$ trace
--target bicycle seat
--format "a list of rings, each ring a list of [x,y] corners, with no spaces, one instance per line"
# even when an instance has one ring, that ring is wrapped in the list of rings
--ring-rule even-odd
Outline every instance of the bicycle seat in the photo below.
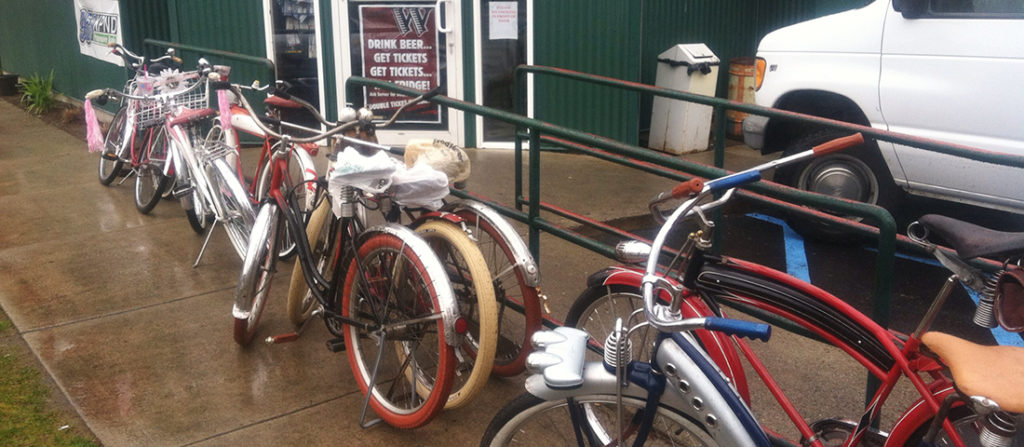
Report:
[[[968,396],[982,396],[994,401],[1005,411],[1016,413],[1024,413],[1024,348],[1009,346],[982,346],[942,332],[928,332],[922,336],[922,342],[948,366],[958,389]]]
[[[304,107],[296,102],[276,96],[271,95],[263,101],[267,105],[276,107],[280,108],[293,109],[300,109]]]
[[[211,116],[212,116],[218,113],[214,110],[209,108],[199,109],[193,109],[183,108],[180,114],[179,114],[170,122],[169,126],[175,126]]]
[[[1024,250],[1024,233],[1014,232],[1004,232],[990,229],[955,219],[939,215],[931,214],[922,217],[917,221],[929,231],[936,233],[949,243],[963,260],[978,257],[1004,257],[1021,254]]]

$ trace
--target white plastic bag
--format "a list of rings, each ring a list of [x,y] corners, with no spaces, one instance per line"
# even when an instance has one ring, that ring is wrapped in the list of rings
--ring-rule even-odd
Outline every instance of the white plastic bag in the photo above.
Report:
[[[346,147],[338,156],[332,167],[328,182],[328,190],[332,197],[335,215],[340,217],[341,191],[344,186],[351,186],[370,193],[382,193],[391,186],[393,173],[402,165],[398,161],[388,156],[382,152],[378,152],[372,156],[364,156],[352,147]]]
[[[403,206],[417,208],[422,207],[437,211],[443,204],[442,199],[449,194],[449,180],[446,174],[423,163],[419,163],[407,169],[403,166],[394,172],[392,177],[393,183],[394,201]]]

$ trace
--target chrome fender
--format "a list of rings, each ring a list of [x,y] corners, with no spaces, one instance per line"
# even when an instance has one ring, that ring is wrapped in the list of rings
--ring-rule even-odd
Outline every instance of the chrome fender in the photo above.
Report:
[[[441,262],[429,245],[411,229],[395,224],[386,224],[369,228],[359,235],[357,244],[361,245],[371,236],[382,233],[392,235],[400,239],[421,260],[437,296],[443,324],[445,341],[449,346],[456,347],[460,345],[462,337],[455,331],[455,322],[460,317],[450,282]]]
[[[661,403],[676,410],[702,425],[720,445],[741,446],[754,446],[759,444],[748,433],[730,406],[700,369],[674,342],[664,342],[657,354],[660,364],[673,366],[674,371],[666,371],[667,382],[665,391],[661,398]],[[607,371],[602,362],[588,362],[583,369],[584,384],[574,389],[555,389],[547,386],[542,374],[534,374],[526,379],[526,390],[544,400],[557,400],[586,395],[615,395],[619,386],[615,375]],[[646,401],[648,397],[647,390],[633,383],[622,389],[623,395]]]
[[[261,257],[261,251],[265,251],[276,245],[277,229],[280,219],[278,219],[278,208],[276,203],[268,201],[261,208],[255,220],[248,243],[238,283],[240,285],[250,283],[250,278],[260,273],[262,266],[258,264]],[[251,298],[246,291],[239,287],[236,291],[232,311],[233,316],[237,319],[247,319],[250,311],[248,308],[251,304]]]
[[[507,246],[511,249],[516,260],[516,264],[521,266],[526,284],[531,287],[539,287],[541,280],[541,275],[538,267],[530,252],[529,248],[509,222],[494,210],[481,202],[470,200],[462,200],[446,204],[441,210],[451,212],[457,212],[464,209],[477,214],[500,233]]]

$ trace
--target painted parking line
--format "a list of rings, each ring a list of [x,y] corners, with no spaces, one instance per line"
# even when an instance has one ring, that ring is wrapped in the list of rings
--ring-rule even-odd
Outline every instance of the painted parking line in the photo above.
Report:
[[[758,213],[751,213],[746,216],[759,220],[775,224],[781,227],[783,231],[787,274],[810,283],[809,271],[803,237],[798,234],[782,219]],[[1006,331],[999,326],[990,330],[997,343],[1001,345],[1024,347],[1024,341],[1019,334]],[[895,253],[898,258],[904,259],[939,267],[944,268],[937,260],[899,253]],[[977,307],[980,297],[976,292],[968,288],[964,288]],[[865,247],[869,251],[877,252],[877,248]]]

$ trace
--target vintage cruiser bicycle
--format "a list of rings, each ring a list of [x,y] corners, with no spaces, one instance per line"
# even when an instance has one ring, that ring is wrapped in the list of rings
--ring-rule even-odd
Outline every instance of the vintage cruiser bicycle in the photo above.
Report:
[[[977,257],[1018,257],[1024,252],[1024,235],[995,232],[939,216],[925,216],[912,228],[911,235],[953,272],[913,333],[908,335],[888,331],[838,298],[814,286],[767,267],[732,258],[707,255],[714,226],[705,211],[729,199],[731,191],[717,201],[694,207],[698,228],[687,236],[684,244],[657,278],[660,299],[681,299],[681,315],[688,317],[722,315],[721,304],[772,317],[791,324],[841,349],[882,383],[866,407],[851,419],[824,419],[809,424],[747,343],[711,332],[696,331],[697,340],[743,399],[749,402],[748,380],[739,360],[742,354],[802,437],[799,441],[788,440],[774,434],[768,438],[773,445],[877,445],[894,446],[915,445],[933,435],[941,445],[1024,445],[1024,437],[1018,434],[1024,402],[1019,374],[1009,365],[1024,360],[1024,349],[1009,347],[981,347],[948,335],[928,331],[933,320],[958,281],[996,302],[995,282],[961,260]],[[613,267],[591,276],[587,289],[571,309],[566,321],[599,337],[608,332],[615,319],[642,307],[657,259],[644,243],[631,243],[620,247],[621,258],[630,264],[647,260],[647,269],[628,266]],[[901,377],[910,382],[920,397],[904,410],[887,433],[873,428],[886,400]],[[1008,328],[1021,331],[1022,307],[1015,294],[1004,295],[1002,312],[993,312],[989,306],[980,306],[975,322],[984,322],[998,314],[1011,323]],[[928,243],[927,233],[937,233],[954,246],[957,256]],[[644,347],[660,336],[654,331],[645,335],[642,328],[632,333],[632,342]],[[659,236],[678,218],[678,210],[665,223]],[[652,212],[661,217],[656,205],[666,200],[661,196],[652,203]],[[656,248],[665,241],[655,239]],[[953,373],[943,373],[946,365]]]

